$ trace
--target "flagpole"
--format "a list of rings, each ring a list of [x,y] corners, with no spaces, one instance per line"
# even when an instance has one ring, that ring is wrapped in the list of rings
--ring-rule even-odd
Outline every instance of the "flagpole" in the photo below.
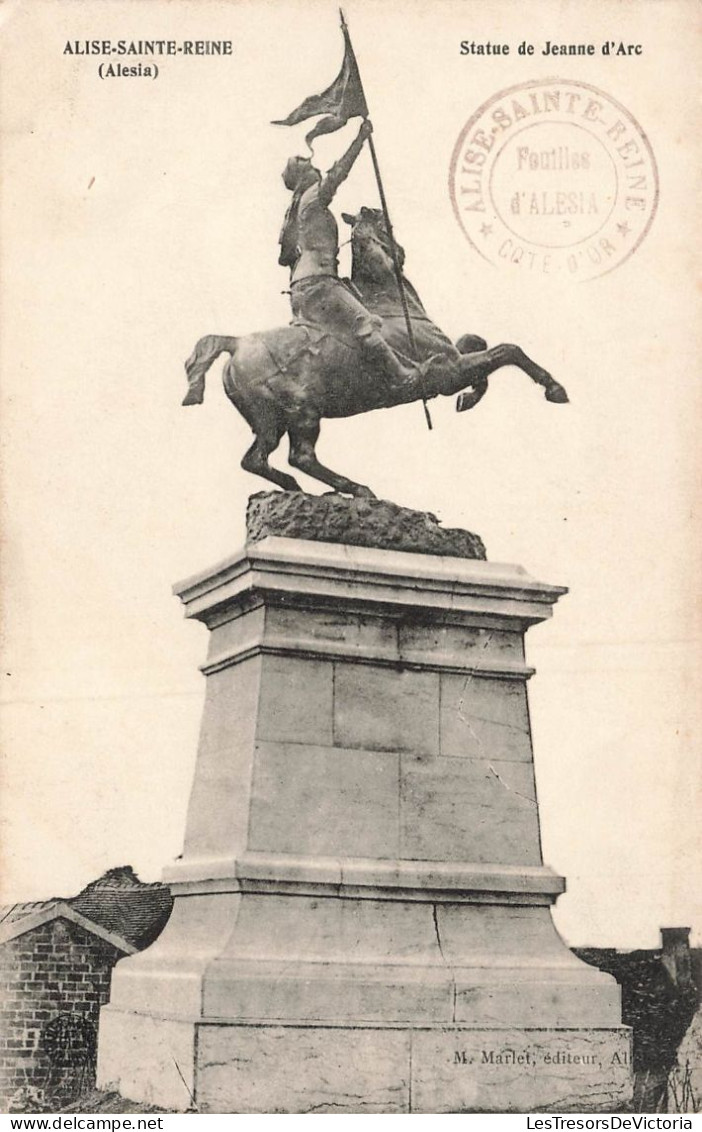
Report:
[[[412,326],[402,272],[382,179],[372,133],[368,137],[368,142],[387,231],[393,265],[411,350],[415,361],[419,362],[419,355]],[[367,105],[358,63],[351,43],[349,29],[342,9],[339,8],[342,28],[345,31],[358,76],[359,84],[364,100]],[[433,426],[427,403],[426,391],[424,387],[423,379],[420,374],[420,387],[422,391],[422,402],[428,430],[432,430]]]

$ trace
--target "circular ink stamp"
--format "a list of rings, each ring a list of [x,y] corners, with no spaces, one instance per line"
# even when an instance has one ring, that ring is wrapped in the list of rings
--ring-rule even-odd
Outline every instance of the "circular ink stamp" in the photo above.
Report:
[[[456,218],[470,243],[487,261],[532,275],[548,275],[576,281],[589,280],[613,270],[638,248],[651,226],[658,200],[658,173],[651,145],[637,121],[618,101],[597,88],[581,82],[555,79],[525,83],[506,89],[485,102],[468,120],[454,148],[450,171],[450,190]]]

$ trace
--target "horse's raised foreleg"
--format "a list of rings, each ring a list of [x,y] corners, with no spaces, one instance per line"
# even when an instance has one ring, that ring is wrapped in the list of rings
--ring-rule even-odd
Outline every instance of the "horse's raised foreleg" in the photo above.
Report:
[[[464,334],[456,343],[456,349],[462,354],[470,354],[487,350],[487,343],[482,337],[471,334]]]
[[[462,356],[458,363],[458,368],[463,384],[470,384],[473,388],[461,394],[457,400],[456,409],[460,412],[472,407],[485,392],[487,377],[497,369],[512,365],[521,369],[536,383],[544,388],[546,400],[556,403],[568,403],[568,396],[564,387],[554,380],[548,372],[536,363],[518,346],[510,344],[502,344],[483,351]]]
[[[488,381],[485,377],[476,379],[472,388],[460,394],[457,404],[457,411],[465,411],[473,407],[480,401],[487,391],[488,387]],[[486,341],[477,335],[465,334],[456,342],[456,347],[461,354],[471,354],[488,350]]]
[[[320,463],[316,455],[315,447],[320,431],[319,421],[310,419],[304,422],[298,422],[289,428],[290,448],[289,463],[314,478],[330,486],[336,491],[347,495],[375,498],[374,493],[368,488],[334,472]]]
[[[456,412],[462,412],[466,411],[476,406],[488,390],[488,382],[487,378],[478,378],[472,387],[460,393],[456,403]]]
[[[556,403],[568,403],[568,396],[564,387],[559,383],[544,369],[532,360],[519,346],[510,344],[503,344],[496,347],[496,350],[501,351],[505,360],[498,364],[503,365],[513,365],[521,369],[536,383],[544,387],[546,399]]]
[[[245,454],[241,461],[241,466],[247,471],[260,476],[288,491],[301,491],[300,486],[293,477],[270,466],[268,458],[278,445],[285,430],[283,425],[266,423],[257,433],[254,442]]]

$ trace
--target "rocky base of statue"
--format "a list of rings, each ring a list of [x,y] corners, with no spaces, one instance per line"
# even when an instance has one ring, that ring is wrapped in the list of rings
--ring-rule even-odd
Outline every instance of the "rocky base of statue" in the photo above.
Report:
[[[631,1096],[628,1029],[621,1026],[619,990],[614,980],[575,958],[555,931],[549,908],[564,888],[563,879],[542,863],[526,687],[524,631],[548,616],[563,589],[536,582],[520,567],[489,563],[476,557],[436,556],[421,548],[377,549],[351,543],[351,527],[339,528],[339,542],[314,540],[332,527],[345,508],[356,532],[364,528],[358,517],[390,505],[288,494],[254,497],[246,550],[177,587],[188,616],[202,620],[211,632],[204,671],[208,685],[182,859],[165,872],[176,900],[170,922],[153,947],[116,965],[111,1001],[100,1017],[98,1081],[125,1096],[175,1111],[196,1107],[203,1113],[613,1111]],[[308,537],[281,537],[277,522]],[[312,517],[327,508],[331,526]]]
[[[486,559],[485,545],[477,534],[455,528],[442,528],[434,514],[409,509],[388,501],[365,497],[348,497],[335,493],[315,496],[300,492],[262,491],[250,497],[247,510],[247,542],[257,542],[268,536],[279,536],[356,546],[460,558]]]

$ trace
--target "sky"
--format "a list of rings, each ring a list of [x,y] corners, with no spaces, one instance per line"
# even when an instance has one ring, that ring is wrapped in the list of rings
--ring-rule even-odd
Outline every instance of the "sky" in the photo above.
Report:
[[[550,621],[527,634],[528,660],[538,669],[529,689],[545,860],[569,882],[554,917],[569,944],[656,947],[659,926],[691,926],[699,944],[699,618],[695,608],[700,546],[695,443],[699,407],[694,273],[695,130],[690,99],[693,45],[687,2],[615,4],[352,2],[345,9],[363,76],[393,223],[406,252],[406,271],[434,319],[453,339],[466,332],[518,343],[568,387],[570,405],[548,405],[524,374],[509,368],[494,377],[480,407],[458,416],[450,399],[432,403],[432,433],[418,404],[323,425],[319,457],[393,501],[481,534],[492,561],[521,564],[538,580],[570,587]],[[287,275],[277,264],[277,236],[288,199],[279,174],[290,154],[304,151],[304,129],[269,125],[334,78],[342,54],[337,9],[329,2],[217,3],[32,0],[4,7],[0,32],[4,189],[1,208],[3,477],[2,900],[25,900],[72,894],[107,868],[128,863],[150,881],[180,852],[203,698],[206,629],[185,621],[171,585],[240,549],[247,495],[266,486],[238,466],[251,433],[224,396],[215,366],[202,407],[183,409],[184,360],[204,333],[241,334],[288,322]],[[650,230],[635,253],[606,275],[582,283],[530,274],[480,257],[456,222],[449,191],[450,159],[462,129],[481,105],[506,87],[554,76],[594,84],[626,105],[648,135],[660,176],[660,202]],[[231,39],[231,57],[167,57],[156,77],[99,78],[99,57],[65,53],[68,40]],[[540,44],[622,38],[644,46],[636,57],[543,58]],[[338,197],[337,213],[378,203],[370,159],[364,153]],[[330,166],[353,136],[353,126],[314,145],[321,168]],[[509,57],[461,56],[465,39],[514,44]],[[516,45],[526,38],[537,44],[535,57],[517,56]]]

